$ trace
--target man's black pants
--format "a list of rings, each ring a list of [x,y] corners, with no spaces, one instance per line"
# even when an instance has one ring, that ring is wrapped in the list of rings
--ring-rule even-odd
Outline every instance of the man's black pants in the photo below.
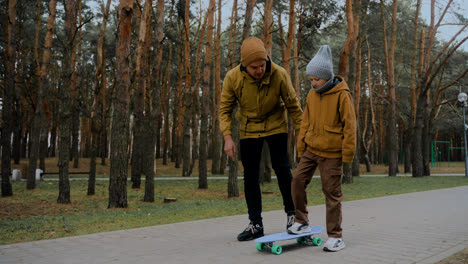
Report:
[[[262,203],[260,186],[259,181],[259,171],[262,149],[264,141],[268,144],[270,152],[272,166],[276,174],[279,186],[283,199],[284,210],[289,215],[293,215],[295,211],[291,193],[291,187],[292,175],[288,158],[288,133],[282,133],[260,138],[248,138],[240,140],[240,149],[241,159],[244,169],[244,189],[248,212],[250,221],[255,224],[262,224]]]

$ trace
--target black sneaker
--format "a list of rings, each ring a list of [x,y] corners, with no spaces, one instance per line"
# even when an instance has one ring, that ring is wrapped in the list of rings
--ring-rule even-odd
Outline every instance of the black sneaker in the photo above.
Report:
[[[295,215],[288,215],[287,217],[287,221],[286,230],[288,230],[295,222]]]
[[[256,238],[264,236],[264,233],[263,228],[260,224],[256,224],[250,223],[249,224],[245,230],[237,236],[238,241],[245,241],[252,240]]]

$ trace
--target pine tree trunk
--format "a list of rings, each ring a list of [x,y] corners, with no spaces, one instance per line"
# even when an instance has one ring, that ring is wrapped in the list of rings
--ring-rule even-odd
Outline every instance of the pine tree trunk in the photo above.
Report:
[[[36,37],[35,41],[34,52],[36,63],[36,77],[35,81],[36,89],[38,90],[36,100],[36,107],[33,119],[32,129],[31,146],[31,150],[29,158],[29,162],[27,180],[27,189],[35,189],[35,173],[37,165],[37,160],[39,155],[41,130],[41,124],[43,112],[43,107],[45,84],[40,87],[41,80],[41,76],[39,59],[38,52],[39,38],[41,14],[40,9],[40,3],[38,6],[38,16],[37,14],[38,25],[36,28]],[[48,50],[46,47],[45,52],[50,52],[50,46]]]
[[[228,184],[227,189],[228,193],[228,197],[239,197],[238,183],[237,179],[238,169],[238,156],[236,155],[234,160],[228,158],[226,153],[223,151],[222,159],[220,166],[220,171],[226,167],[226,161],[229,168],[228,175]],[[236,45],[237,41],[237,34],[236,30],[237,18],[237,0],[234,0],[233,3],[231,21],[231,35],[229,44],[231,57],[233,58],[230,65],[228,63],[228,70],[234,68],[238,62],[236,54],[238,54]],[[233,110],[232,117],[232,137],[233,141],[236,145],[236,149],[239,150],[239,143],[238,145],[239,137],[239,126],[237,118],[235,116],[238,106]],[[250,28],[250,24],[247,25],[248,20],[248,13],[252,14],[254,11],[249,9],[249,5],[247,5],[246,16],[246,22],[244,26],[243,35],[243,40],[249,36]],[[250,8],[254,8],[251,5]]]
[[[200,140],[199,163],[199,180],[198,189],[208,189],[207,172],[208,141],[209,134],[208,131],[209,130],[208,123],[209,107],[210,103],[209,88],[211,72],[211,67],[212,59],[211,61],[214,21],[214,13],[216,5],[214,0],[210,0],[208,9],[207,18],[206,40],[205,53],[205,57],[203,70],[202,91],[201,111]]]
[[[354,83],[353,87],[354,93],[354,107],[356,118],[356,149],[352,164],[352,176],[360,176],[360,163],[361,141],[359,140],[361,136],[360,116],[361,94],[361,68],[362,44],[360,31],[361,23],[360,15],[361,11],[361,0],[359,0],[354,2],[353,6],[354,24],[354,50],[352,53],[352,59],[350,60],[350,64],[352,60],[355,66],[352,69],[354,73]],[[366,6],[364,10],[367,10]]]
[[[256,1],[257,0],[247,0],[247,3],[245,15],[244,19],[245,19],[243,27],[243,31],[242,38],[244,40],[250,37],[251,26],[252,22],[253,13]],[[234,22],[237,23],[237,22],[238,21]]]
[[[175,168],[180,168],[180,164],[182,160],[182,151],[183,129],[183,116],[184,112],[183,108],[184,96],[183,86],[184,58],[182,55],[184,51],[184,47],[181,43],[180,46],[179,58],[178,73],[177,92],[176,90],[177,98],[177,103],[174,107],[175,115],[174,119],[174,123],[175,139],[175,145],[172,149],[175,161]]]
[[[143,131],[141,143],[143,143],[141,152],[142,156],[141,165],[143,174],[144,172],[146,178],[145,189],[145,193],[148,192],[145,202],[154,202],[154,184],[151,182],[154,181],[154,160],[156,136],[156,128],[158,123],[157,116],[154,116],[151,102],[153,94],[153,89],[159,89],[158,80],[158,73],[154,73],[152,74],[155,85],[151,86],[147,77],[150,75],[149,66],[149,62],[150,60],[146,54],[149,54],[152,33],[151,25],[152,5],[151,1],[145,1],[145,6],[143,11],[143,15],[141,19],[139,37],[139,45],[142,53],[138,55],[137,61],[140,60],[137,67],[137,76],[139,83],[139,89],[144,89],[145,93],[145,113],[143,117],[142,130]],[[157,60],[155,64],[159,64]]]
[[[37,91],[36,103],[36,107],[32,123],[31,150],[29,158],[29,163],[27,175],[27,189],[35,189],[35,173],[37,165],[37,160],[39,155],[40,145],[41,131],[41,127],[43,112],[43,102],[45,98],[44,89],[46,84],[40,85],[41,81],[41,72],[38,51],[39,47],[39,37],[41,28],[40,25],[41,17],[40,6],[39,2],[38,7],[37,22],[35,40],[34,51],[34,55],[36,63],[36,75],[35,84]],[[50,46],[48,51],[50,54]],[[44,51],[47,52],[47,49]]]
[[[145,114],[146,80],[147,73],[146,71],[147,55],[146,45],[147,41],[146,36],[147,35],[146,28],[149,27],[147,19],[150,14],[148,14],[147,6],[150,1],[146,1],[142,16],[137,16],[136,18],[139,22],[139,26],[137,27],[138,33],[138,39],[136,51],[135,66],[136,85],[134,101],[134,114],[133,140],[131,164],[131,172],[132,188],[140,189],[141,181],[141,176],[143,169],[143,158],[145,145],[148,138],[144,137],[149,135],[145,131],[145,115],[149,114],[147,111]]]
[[[218,8],[218,14],[217,31],[215,41],[215,50],[216,54],[215,59],[215,96],[213,104],[214,111],[212,115],[213,124],[212,127],[213,133],[212,140],[213,148],[212,161],[211,174],[220,174],[219,168],[221,155],[222,150],[221,147],[222,136],[220,132],[218,115],[219,111],[220,100],[221,90],[221,46],[220,42],[221,38],[221,31],[222,17],[221,8]],[[218,0],[218,7],[222,7],[222,1]]]
[[[239,197],[238,182],[238,154],[237,152],[235,159],[235,160],[228,158],[228,165],[229,169],[228,174],[228,198],[235,197]],[[239,123],[235,116],[236,111],[237,113],[238,107],[236,107],[233,112],[232,115],[232,139],[236,146],[235,147],[238,151],[239,149],[239,143],[238,145],[239,137]]]
[[[418,99],[415,124],[413,131],[413,137],[412,144],[413,142],[412,161],[412,177],[420,177],[424,176],[424,170],[423,153],[422,148],[423,150],[423,132],[425,123],[424,121],[424,117],[426,109],[427,101],[426,93],[421,93]]]
[[[103,20],[101,25],[97,48],[97,60],[96,71],[94,77],[94,99],[91,112],[90,125],[91,138],[90,141],[90,172],[88,182],[88,188],[87,195],[95,195],[96,170],[96,161],[98,153],[99,143],[99,136],[102,130],[103,125],[102,122],[102,116],[106,113],[103,113],[102,108],[105,86],[105,77],[103,53],[103,47],[105,31],[109,14],[111,0],[107,0],[103,16]]]
[[[184,43],[184,59],[185,81],[185,97],[183,109],[184,109],[182,119],[183,117],[183,138],[182,136],[183,143],[182,147],[183,165],[183,176],[191,176],[189,171],[191,162],[190,141],[191,137],[190,128],[191,114],[190,114],[192,106],[192,95],[191,90],[192,90],[190,57],[191,53],[190,40],[190,27],[189,22],[190,6],[191,0],[185,0],[184,23],[183,39]]]
[[[59,166],[59,195],[57,201],[59,203],[67,204],[71,202],[70,193],[70,187],[68,171],[70,158],[71,131],[72,121],[72,102],[71,93],[72,81],[71,77],[73,73],[74,69],[72,54],[74,51],[73,46],[74,31],[76,27],[75,13],[76,7],[76,0],[66,0],[65,17],[65,38],[63,68],[62,79],[64,84],[59,87],[59,107],[60,111],[59,116],[59,131],[60,139],[58,168]]]
[[[112,119],[111,142],[111,152],[109,194],[109,201],[108,208],[124,208],[128,207],[127,196],[127,185],[128,161],[127,150],[129,142],[129,98],[130,76],[130,68],[131,38],[131,34],[133,7],[133,0],[121,0],[119,8],[119,29],[116,56],[117,56],[117,84],[116,88]]]
[[[264,142],[262,150],[260,167],[259,172],[259,177],[260,183],[269,182],[267,183],[271,182],[271,161],[269,148],[267,143],[265,142]]]
[[[23,119],[20,102],[20,95],[16,94],[13,104],[13,138],[12,155],[15,164],[19,164],[20,163],[21,155],[21,140],[23,127],[22,124],[22,119]]]
[[[168,153],[171,140],[170,133],[170,129],[169,125],[170,125],[169,117],[170,109],[169,104],[172,92],[172,89],[170,89],[170,85],[171,81],[170,75],[171,71],[169,66],[167,68],[166,79],[166,81],[164,85],[164,98],[165,100],[162,105],[165,111],[164,124],[164,134],[165,136],[163,152],[163,165],[167,165],[168,163],[167,161],[168,157]],[[169,48],[169,58],[168,63],[167,65],[171,65],[172,61],[172,44],[168,42]]]
[[[12,92],[15,88],[15,63],[16,41],[15,36],[16,10],[16,0],[10,0],[8,3],[8,17],[9,25],[8,23],[7,58],[7,70],[5,76],[5,86],[2,104],[2,138],[1,142],[2,146],[2,167],[1,165],[2,181],[1,187],[2,197],[11,196],[13,195],[12,185],[10,181],[11,167],[11,144],[12,122],[13,95]]]
[[[147,81],[149,85],[147,91],[148,94],[146,103],[147,109],[147,113],[145,121],[145,137],[148,141],[144,148],[143,171],[145,175],[145,189],[144,202],[154,202],[155,197],[154,192],[155,162],[155,153],[156,135],[161,123],[153,121],[160,115],[161,103],[161,86],[159,78],[161,69],[163,33],[162,35],[164,15],[164,0],[158,0],[157,3],[156,20],[157,22],[154,30],[156,34],[156,60],[153,69],[152,75],[157,77]],[[149,49],[152,32],[150,25],[151,19],[151,3],[148,3],[148,6],[145,6],[145,11],[148,10],[147,21],[147,53]],[[147,72],[149,73],[150,60],[148,60],[148,68]]]
[[[73,128],[72,132],[73,134],[73,138],[74,142],[72,143],[73,153],[74,154],[73,159],[73,168],[78,168],[79,164],[80,152],[79,154],[80,134],[79,136],[81,122],[80,117],[80,110],[79,101],[81,100],[80,96],[81,84],[81,53],[82,31],[82,27],[79,27],[78,31],[77,44],[76,82],[76,90],[74,98]],[[78,25],[83,25],[82,8],[82,0],[79,0],[77,17],[78,19]],[[84,140],[84,135],[82,135],[80,140]]]
[[[350,90],[354,91],[356,71],[356,40],[357,34],[356,29],[355,6],[353,5],[353,1],[347,0],[346,3],[347,34],[347,39],[343,47],[342,51],[340,55],[339,68],[339,75],[344,76],[349,86]],[[347,184],[353,183],[352,165],[344,163],[343,168],[343,176],[342,183]]]
[[[392,15],[392,27],[391,40],[388,55],[388,67],[387,76],[388,88],[389,114],[388,133],[389,161],[389,176],[395,176],[398,172],[398,144],[395,143],[398,142],[398,137],[396,119],[396,102],[395,80],[394,71],[394,53],[396,44],[397,24],[396,20],[398,0],[393,0]]]

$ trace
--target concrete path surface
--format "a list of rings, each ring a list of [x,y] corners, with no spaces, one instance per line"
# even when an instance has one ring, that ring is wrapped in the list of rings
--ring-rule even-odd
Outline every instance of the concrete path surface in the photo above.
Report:
[[[344,239],[347,246],[344,250],[335,253],[325,252],[319,247],[300,245],[291,240],[277,243],[283,246],[283,254],[275,255],[268,252],[260,252],[255,249],[255,241],[237,242],[236,236],[248,223],[247,216],[243,215],[157,226],[57,239],[0,246],[0,263],[32,263],[36,264],[93,263],[124,263],[128,264],[151,263],[184,263],[205,264],[228,263],[244,264],[257,263],[280,264],[299,263],[360,263],[434,263],[463,249],[468,247],[468,186],[353,201],[343,203],[343,219]],[[263,213],[266,234],[283,232],[285,228],[286,216],[281,210]],[[311,225],[325,225],[325,206],[309,206]],[[322,232],[319,236],[326,240],[326,232]]]

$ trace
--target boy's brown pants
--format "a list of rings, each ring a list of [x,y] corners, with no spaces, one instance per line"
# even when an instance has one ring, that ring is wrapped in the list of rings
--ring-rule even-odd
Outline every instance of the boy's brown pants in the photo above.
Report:
[[[296,222],[303,224],[309,223],[308,217],[306,189],[312,178],[317,167],[319,167],[322,185],[322,189],[326,199],[326,218],[327,232],[329,237],[339,238],[342,237],[342,230],[341,226],[342,218],[342,214],[341,203],[343,195],[341,189],[342,163],[342,158],[325,158],[314,154],[309,151],[305,151],[294,173],[294,177],[292,183],[292,192],[293,200],[296,210]]]

